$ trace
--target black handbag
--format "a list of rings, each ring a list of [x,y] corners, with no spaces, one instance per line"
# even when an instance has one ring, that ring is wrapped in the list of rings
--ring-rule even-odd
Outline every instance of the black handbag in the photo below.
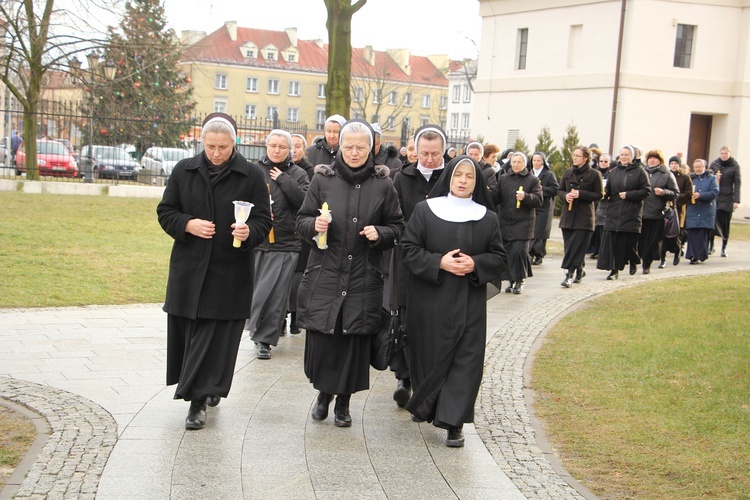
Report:
[[[392,357],[403,344],[404,337],[399,310],[389,311],[384,308],[381,311],[381,323],[377,333],[371,337],[370,365],[377,370],[382,371],[388,368],[391,362]]]
[[[665,238],[674,238],[680,234],[680,226],[679,221],[676,210],[672,206],[668,206],[664,213],[664,234]]]

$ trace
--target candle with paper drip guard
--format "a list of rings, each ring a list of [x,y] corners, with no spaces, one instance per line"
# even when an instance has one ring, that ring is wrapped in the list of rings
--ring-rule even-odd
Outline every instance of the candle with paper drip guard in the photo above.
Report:
[[[267,184],[267,186],[269,194],[269,199],[271,207],[271,216],[272,222],[273,224],[273,213],[272,206],[274,202],[274,201],[271,194],[270,184]],[[268,237],[269,243],[271,244],[275,243],[275,237],[273,225],[272,225]]]
[[[250,214],[250,212],[254,204],[249,202],[241,201],[233,201],[234,207],[235,223],[238,224],[246,222]],[[241,240],[234,238],[233,243],[233,247],[238,248],[241,246]]]
[[[517,193],[518,194],[523,193],[523,186],[519,186]],[[516,207],[517,209],[520,208],[521,204],[521,200],[517,200]]]
[[[327,241],[327,231],[318,233],[313,239],[317,242],[317,247],[322,250],[328,248]],[[330,223],[332,219],[331,211],[327,202],[324,202],[319,210],[322,217]]]

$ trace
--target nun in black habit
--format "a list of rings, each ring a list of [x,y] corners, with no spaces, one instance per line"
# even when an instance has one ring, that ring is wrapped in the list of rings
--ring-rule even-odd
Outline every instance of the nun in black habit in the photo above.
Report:
[[[407,226],[405,236],[400,244],[403,263],[408,273],[407,310],[406,326],[409,343],[408,355],[414,392],[406,407],[416,419],[431,422],[436,426],[448,430],[446,446],[461,447],[464,443],[462,424],[473,422],[475,402],[482,379],[486,336],[486,284],[499,277],[506,267],[506,257],[500,234],[498,219],[484,184],[484,177],[477,163],[467,156],[461,155],[452,160],[426,200],[417,204]]]

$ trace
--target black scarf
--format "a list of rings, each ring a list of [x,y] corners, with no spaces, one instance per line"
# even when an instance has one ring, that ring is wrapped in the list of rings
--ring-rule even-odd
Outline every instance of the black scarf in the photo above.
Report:
[[[228,160],[219,165],[213,165],[207,155],[203,152],[204,159],[206,163],[208,171],[208,175],[212,185],[228,171],[228,167],[235,159],[237,155],[237,150],[234,148]]]
[[[371,153],[369,154],[365,164],[355,169],[348,166],[344,161],[340,150],[336,155],[334,165],[335,169],[347,183],[354,185],[356,184],[360,184],[374,175],[374,159]]]

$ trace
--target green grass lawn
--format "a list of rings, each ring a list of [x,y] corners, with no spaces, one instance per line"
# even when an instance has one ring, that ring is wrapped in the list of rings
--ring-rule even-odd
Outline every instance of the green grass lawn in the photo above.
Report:
[[[532,385],[537,397],[537,413],[566,469],[601,498],[750,498],[750,291],[750,272],[710,277],[701,277],[649,283],[610,294],[588,303],[584,308],[563,318],[549,333],[535,360]]]
[[[159,199],[136,199],[101,196],[81,196],[0,192],[0,242],[0,307],[45,307],[99,304],[153,303],[163,301],[172,239],[164,233],[158,224],[155,209]]]

